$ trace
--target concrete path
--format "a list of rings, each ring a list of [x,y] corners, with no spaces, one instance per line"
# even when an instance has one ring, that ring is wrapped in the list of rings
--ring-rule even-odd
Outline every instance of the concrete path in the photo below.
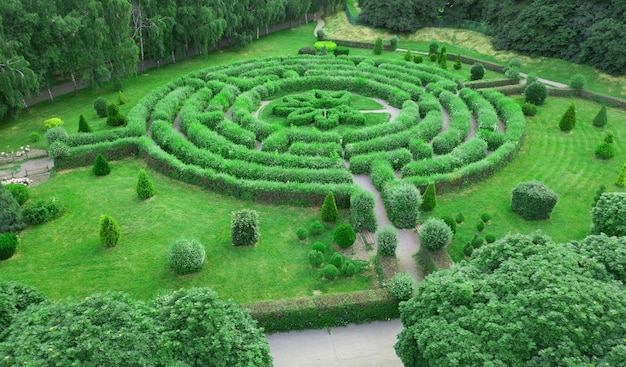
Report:
[[[402,327],[400,320],[385,321],[358,325],[351,324],[345,327],[317,330],[296,331],[265,335],[270,345],[275,367],[400,367],[404,365],[397,356],[393,347],[396,341],[396,335],[401,331]]]

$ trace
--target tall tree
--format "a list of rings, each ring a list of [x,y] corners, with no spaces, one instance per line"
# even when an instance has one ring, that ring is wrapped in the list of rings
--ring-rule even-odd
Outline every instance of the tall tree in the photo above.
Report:
[[[406,0],[369,0],[362,6],[362,10],[359,16],[360,21],[375,27],[381,27],[400,32],[414,32],[419,29],[425,27],[430,22],[434,21],[438,15],[438,10],[445,5],[445,1],[441,0],[430,1]]]
[[[108,35],[105,39],[105,46],[107,50],[110,75],[110,78],[119,84],[130,76],[135,74],[138,61],[138,49],[130,37],[130,24],[131,4],[126,0],[101,0],[103,5],[103,18],[109,31]]]

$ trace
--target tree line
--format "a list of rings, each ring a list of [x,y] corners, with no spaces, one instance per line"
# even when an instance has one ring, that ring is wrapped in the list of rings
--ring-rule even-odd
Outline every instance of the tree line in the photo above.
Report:
[[[2,0],[0,4],[0,86],[0,120],[14,118],[23,107],[22,97],[36,93],[42,88],[50,88],[59,78],[72,80],[75,90],[82,81],[96,86],[110,79],[120,86],[124,79],[137,72],[137,67],[147,60],[174,59],[186,55],[190,49],[200,54],[206,54],[209,48],[225,37],[234,47],[244,47],[277,24],[301,18],[310,11],[334,8],[341,0],[234,0],[65,0],[61,1],[39,0]]]
[[[465,19],[480,22],[485,22],[492,27],[493,45],[495,49],[515,50],[531,56],[542,56],[559,58],[574,62],[587,64],[614,75],[626,74],[626,1],[622,0],[435,0],[426,2],[415,0],[360,0],[361,11],[359,21],[373,26],[386,28],[398,32],[413,32],[421,28],[431,25],[440,17],[450,20],[460,20]]]

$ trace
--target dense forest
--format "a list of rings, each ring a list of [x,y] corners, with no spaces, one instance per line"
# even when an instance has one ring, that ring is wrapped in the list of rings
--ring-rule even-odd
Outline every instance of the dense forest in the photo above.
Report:
[[[515,50],[531,56],[543,56],[560,58],[578,63],[588,64],[614,75],[626,74],[626,0],[435,0],[431,1],[409,0],[360,0],[361,11],[359,21],[373,26],[386,28],[399,32],[412,32],[432,24],[440,17],[450,21],[464,19],[487,23],[491,26],[494,48]]]

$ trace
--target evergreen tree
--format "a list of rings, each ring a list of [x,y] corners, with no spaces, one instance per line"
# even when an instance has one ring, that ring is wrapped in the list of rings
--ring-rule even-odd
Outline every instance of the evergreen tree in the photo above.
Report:
[[[434,183],[429,183],[422,197],[422,202],[421,209],[424,211],[430,211],[434,209],[437,205],[436,194],[436,189]]]
[[[454,66],[453,66],[455,70],[460,70],[462,68],[462,64],[461,55],[459,54],[457,54],[457,57],[455,61]]]
[[[593,121],[593,125],[597,127],[604,127],[607,123],[607,115],[606,106],[603,106],[601,109],[594,118]]]
[[[404,60],[409,62],[413,61],[413,57],[412,53],[408,48],[404,56]]]
[[[258,212],[248,209],[243,209],[232,213],[231,222],[231,243],[235,246],[251,246],[258,242],[260,238]]]
[[[92,171],[97,176],[104,176],[109,174],[111,170],[110,166],[106,158],[100,153],[95,159]]]
[[[87,122],[84,116],[81,114],[79,118],[79,125],[78,130],[79,134],[81,132],[89,133],[93,131],[89,124]]]
[[[382,38],[378,37],[375,42],[374,46],[373,51],[375,55],[381,55],[383,50],[383,42]]]
[[[321,219],[325,222],[337,222],[339,215],[334,196],[333,192],[331,191],[326,196],[321,209]]]
[[[561,118],[561,119],[559,123],[559,128],[563,131],[567,132],[572,130],[574,128],[576,120],[576,114],[575,105],[573,102]]]
[[[154,196],[154,189],[151,181],[146,171],[142,169],[143,170],[139,170],[138,174],[137,189],[137,193],[140,199],[144,200]]]
[[[121,237],[121,230],[119,226],[115,220],[109,215],[102,215],[100,219],[99,239],[102,244],[107,247],[115,247],[118,243]]]
[[[11,232],[16,232],[25,228],[26,224],[20,216],[20,207],[14,196],[0,183],[0,233]]]
[[[119,105],[123,105],[127,103],[127,101],[122,91],[120,90],[118,93],[118,103]]]
[[[622,187],[626,186],[626,164],[624,164],[621,171],[619,176],[616,182],[616,184],[618,187]]]
[[[438,57],[438,63],[439,67],[445,70],[447,70],[448,66],[447,65],[447,50],[445,46],[443,46],[440,53]]]

